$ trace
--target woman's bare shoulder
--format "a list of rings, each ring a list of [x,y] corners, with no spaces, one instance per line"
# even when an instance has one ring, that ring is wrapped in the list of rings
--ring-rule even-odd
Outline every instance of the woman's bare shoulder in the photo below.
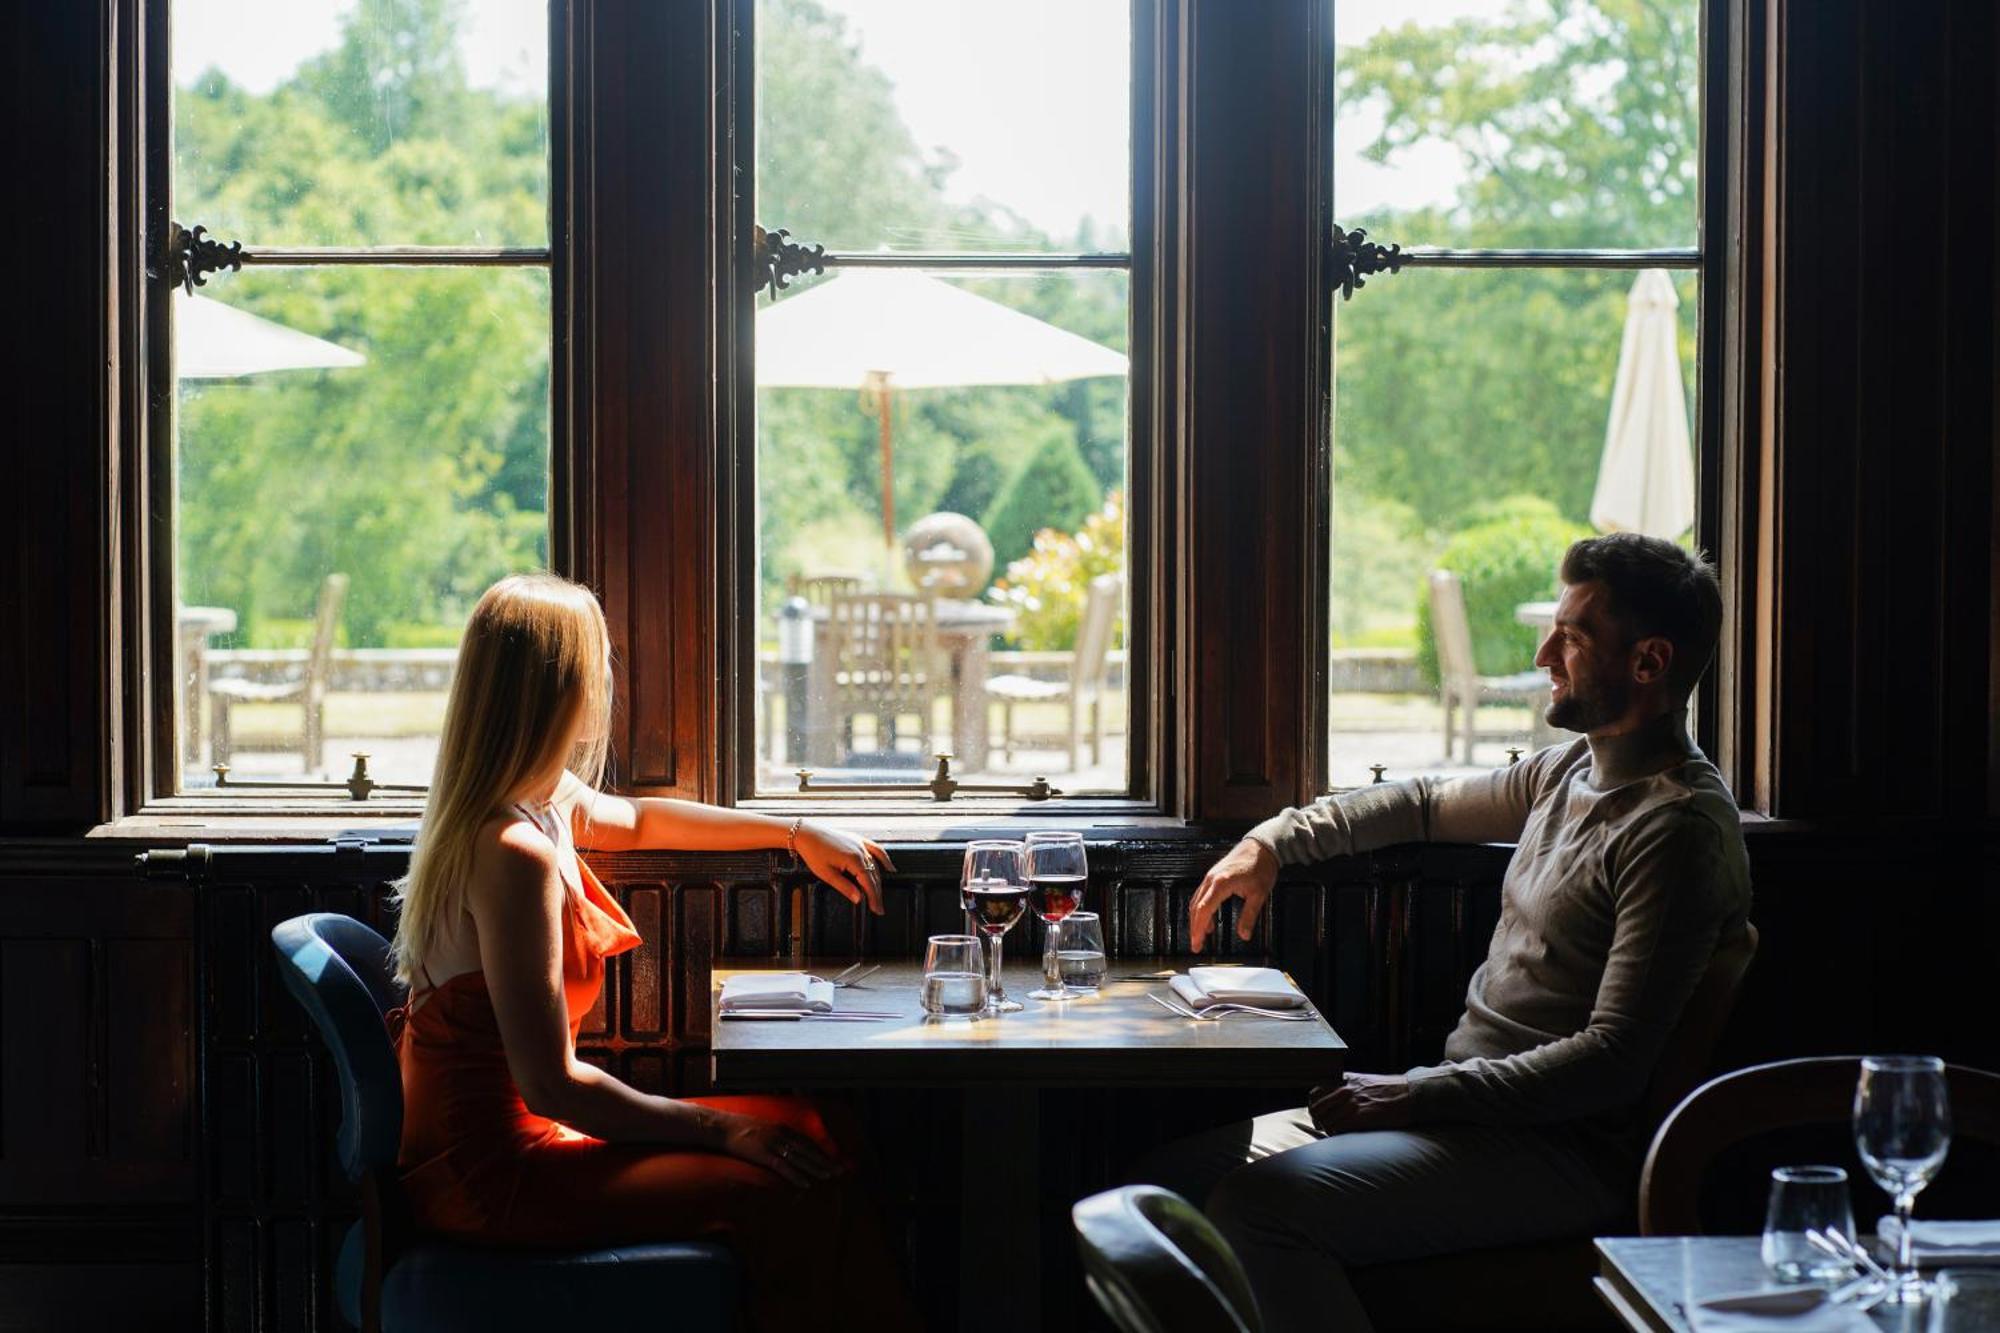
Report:
[[[475,914],[501,906],[517,908],[532,897],[550,898],[561,895],[561,885],[558,850],[546,833],[530,821],[510,812],[493,815],[475,834],[468,898]]]

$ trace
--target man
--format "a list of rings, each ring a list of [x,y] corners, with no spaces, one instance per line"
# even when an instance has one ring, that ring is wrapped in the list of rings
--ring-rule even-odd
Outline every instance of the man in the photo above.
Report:
[[[1715,649],[1722,603],[1713,570],[1675,544],[1629,533],[1578,541],[1565,556],[1555,625],[1534,659],[1551,677],[1550,723],[1585,735],[1483,776],[1377,784],[1281,813],[1258,826],[1211,869],[1191,903],[1190,941],[1200,951],[1224,902],[1239,898],[1238,936],[1249,939],[1282,867],[1418,840],[1518,844],[1503,881],[1501,917],[1441,1063],[1395,1076],[1356,1074],[1312,1092],[1307,1107],[1211,1132],[1167,1149],[1140,1175],[1202,1201],[1242,1258],[1271,1333],[1368,1328],[1344,1267],[1572,1234],[1615,1225],[1631,1209],[1644,1133],[1635,1116],[1657,1056],[1717,951],[1745,947],[1749,882],[1736,805],[1718,773],[1686,735],[1686,700]]]

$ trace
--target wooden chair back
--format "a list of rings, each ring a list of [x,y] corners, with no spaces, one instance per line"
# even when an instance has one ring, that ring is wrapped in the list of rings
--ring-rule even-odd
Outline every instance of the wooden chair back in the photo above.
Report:
[[[1470,688],[1478,676],[1462,586],[1456,573],[1442,569],[1431,572],[1429,583],[1433,633],[1441,679],[1450,685]]]
[[[825,571],[816,573],[796,573],[787,578],[788,595],[802,597],[814,607],[829,607],[835,598],[854,594],[863,590],[865,580],[859,574]]]
[[[1696,1089],[1676,1107],[1654,1136],[1641,1173],[1638,1219],[1643,1236],[1701,1234],[1700,1194],[1704,1176],[1724,1150],[1771,1131],[1840,1124],[1850,1119],[1861,1056],[1801,1058],[1754,1066],[1719,1076]],[[2000,1146],[2000,1074],[1951,1064],[1946,1069],[1955,1139]]]
[[[829,606],[829,645],[834,657],[835,705],[840,715],[871,714],[887,718],[916,712],[926,720],[941,685],[934,600],[930,596],[893,593],[848,593],[835,595]]]
[[[309,710],[323,701],[331,674],[331,657],[335,644],[340,615],[349,583],[349,576],[343,573],[329,573],[322,584],[315,613],[314,633],[304,680],[304,699]]]
[[[1758,948],[1759,935],[1754,925],[1746,921],[1742,935],[1721,945],[1685,1007],[1656,1064],[1640,1109],[1646,1126],[1658,1126],[1689,1093],[1706,1080],[1711,1071],[1714,1052],[1733,1012],[1745,977]]]
[[[1088,586],[1071,663],[1071,698],[1078,705],[1101,690],[1106,674],[1107,661],[1123,597],[1124,579],[1121,573],[1108,573],[1094,577]]]

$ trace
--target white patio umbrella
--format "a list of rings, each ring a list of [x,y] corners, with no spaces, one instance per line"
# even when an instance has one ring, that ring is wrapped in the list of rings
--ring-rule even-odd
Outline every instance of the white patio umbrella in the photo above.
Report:
[[[366,357],[343,347],[212,299],[175,290],[175,366],[180,379],[224,379],[272,371],[353,367],[365,364]]]
[[[756,335],[757,382],[762,386],[856,389],[870,397],[879,421],[884,542],[894,544],[892,394],[895,389],[989,385],[1045,385],[1082,378],[1127,374],[1125,355],[1019,311],[911,270],[850,269],[807,291],[777,301],[758,312]]]
[[[1630,531],[1675,540],[1692,527],[1695,515],[1694,466],[1678,340],[1677,296],[1667,272],[1656,269],[1641,270],[1631,290],[1605,440],[1590,517],[1601,531]]]

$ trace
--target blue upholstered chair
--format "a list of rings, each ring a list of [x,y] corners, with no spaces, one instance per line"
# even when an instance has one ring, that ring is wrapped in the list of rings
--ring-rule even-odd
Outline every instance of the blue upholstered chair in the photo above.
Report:
[[[315,913],[284,921],[271,932],[285,984],[309,1013],[337,1065],[343,1113],[336,1144],[341,1168],[361,1185],[364,1216],[345,1237],[336,1272],[340,1309],[351,1325],[371,1333],[533,1330],[618,1320],[622,1327],[699,1331],[728,1329],[735,1302],[736,1272],[728,1250],[704,1243],[651,1244],[562,1253],[487,1250],[415,1236],[408,1224],[394,1176],[403,1105],[399,1070],[384,1018],[403,998],[389,966],[387,941],[365,925],[341,914]]]
[[[1120,1333],[1261,1333],[1262,1325],[1248,1281],[1227,1241],[1197,1208],[1173,1191],[1150,1185],[1133,1185],[1110,1190],[1079,1201],[1071,1210],[1090,1292]]]

